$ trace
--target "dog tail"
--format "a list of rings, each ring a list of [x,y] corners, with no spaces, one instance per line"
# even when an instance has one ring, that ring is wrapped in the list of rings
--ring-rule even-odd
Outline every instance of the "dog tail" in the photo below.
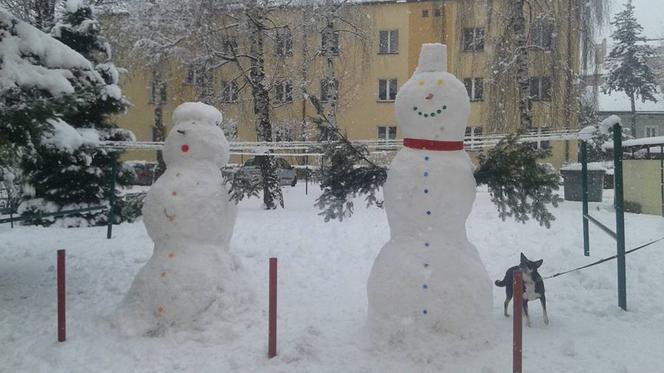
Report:
[[[496,286],[500,287],[504,287],[506,286],[505,281],[505,279],[501,280],[497,280],[494,282]]]

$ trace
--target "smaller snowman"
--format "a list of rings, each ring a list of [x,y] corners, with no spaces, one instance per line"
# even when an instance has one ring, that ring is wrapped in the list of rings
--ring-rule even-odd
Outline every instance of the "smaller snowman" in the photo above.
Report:
[[[231,238],[236,218],[236,205],[231,202],[221,174],[221,169],[229,160],[229,145],[220,127],[223,115],[214,107],[200,103],[186,103],[179,106],[173,114],[173,127],[166,139],[163,152],[167,169],[150,189],[144,201],[143,218],[147,233],[154,242],[153,255],[136,276],[128,293],[116,313],[118,323],[126,334],[161,335],[167,328],[174,327],[180,328],[190,326],[212,307],[223,310],[233,306],[238,293],[238,278],[239,266],[229,251]]]

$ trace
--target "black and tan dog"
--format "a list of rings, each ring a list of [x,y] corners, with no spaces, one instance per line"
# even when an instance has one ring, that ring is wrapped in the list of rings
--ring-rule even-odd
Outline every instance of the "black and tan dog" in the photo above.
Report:
[[[537,270],[542,264],[544,260],[531,261],[527,259],[525,255],[521,253],[521,261],[520,265],[509,268],[504,276],[503,280],[496,280],[495,285],[499,287],[506,287],[506,299],[504,303],[504,316],[509,317],[507,310],[509,303],[513,296],[513,273],[517,270],[522,271],[523,285],[523,310],[526,317],[527,326],[532,326],[528,314],[528,301],[532,301],[539,298],[542,306],[543,312],[544,323],[548,325],[549,321],[546,309],[546,305],[545,290],[542,278]]]

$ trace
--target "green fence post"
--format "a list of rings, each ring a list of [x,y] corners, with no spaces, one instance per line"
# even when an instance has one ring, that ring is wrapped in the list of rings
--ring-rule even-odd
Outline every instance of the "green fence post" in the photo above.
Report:
[[[623,184],[623,171],[622,166],[623,160],[622,137],[622,128],[620,123],[616,123],[613,128],[614,152],[614,200],[616,215],[616,230],[617,252],[618,278],[618,299],[620,308],[627,311],[626,300],[626,281],[625,258],[625,238],[624,215]]]
[[[114,219],[115,201],[115,192],[117,169],[117,160],[114,158],[112,162],[112,171],[110,187],[109,192],[109,209],[107,227],[107,239],[110,239],[112,236],[112,227]]]
[[[581,172],[582,201],[582,211],[583,235],[584,255],[589,257],[589,225],[587,217],[588,215],[588,184],[587,151],[587,145],[586,141],[581,140],[581,163],[582,167]]]

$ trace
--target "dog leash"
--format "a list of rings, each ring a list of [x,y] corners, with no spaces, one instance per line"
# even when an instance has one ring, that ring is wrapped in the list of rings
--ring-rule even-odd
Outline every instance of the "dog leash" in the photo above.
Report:
[[[613,259],[617,258],[617,255],[615,255],[610,257],[606,258],[600,260],[580,267],[566,271],[557,273],[553,275],[542,278],[545,279],[549,279],[553,278],[569,273],[590,267],[594,266]],[[625,254],[626,255],[651,245],[657,242],[664,240],[664,237],[654,240],[630,250],[626,251]]]

